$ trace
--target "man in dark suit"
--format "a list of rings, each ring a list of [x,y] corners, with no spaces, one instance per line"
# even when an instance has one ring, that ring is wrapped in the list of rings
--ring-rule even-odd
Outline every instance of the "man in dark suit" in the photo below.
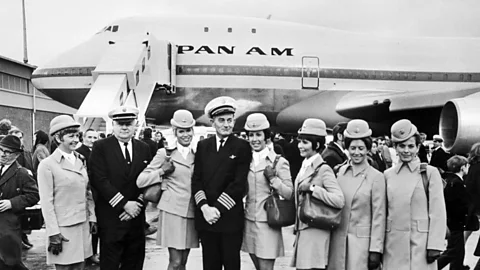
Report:
[[[129,270],[142,270],[145,254],[145,244],[144,225],[145,219],[143,195],[135,183],[138,176],[151,160],[151,155],[148,145],[133,138],[137,125],[138,108],[122,107],[110,111],[109,116],[113,121],[113,136],[95,142],[90,157],[91,173],[92,177],[91,182],[94,191],[97,195],[95,201],[99,229],[101,258],[100,265],[102,270],[116,269]]]
[[[197,207],[195,214],[195,223],[202,245],[203,269],[214,270],[221,270],[223,265],[225,270],[240,270],[240,250],[243,236],[244,212],[242,199],[246,192],[247,184],[247,176],[251,159],[251,150],[248,142],[232,135],[233,126],[235,122],[234,115],[236,109],[235,100],[229,97],[217,97],[208,103],[205,109],[205,114],[211,118],[212,125],[216,130],[216,135],[203,140],[198,143],[195,159],[195,166],[192,178],[192,191]]]
[[[430,161],[430,165],[436,167],[440,172],[443,178],[445,177],[444,173],[448,171],[447,165],[447,161],[452,155],[444,150],[443,147],[443,138],[439,135],[434,135],[433,138],[433,148],[432,155]]]
[[[344,150],[343,141],[344,138],[343,133],[346,129],[347,123],[341,122],[334,126],[332,133],[333,137],[333,141],[327,144],[327,146],[321,155],[327,164],[335,171],[335,167],[340,164],[344,163],[348,158],[346,154],[342,151]]]
[[[421,141],[420,148],[419,146],[418,156],[421,162],[426,163],[428,163],[427,150],[425,145],[424,144],[427,137],[428,136],[424,133],[420,133]]]
[[[143,137],[142,141],[146,143],[149,146],[152,157],[154,157],[156,154],[158,147],[157,143],[156,142],[152,140],[152,129],[147,127],[148,128],[145,128],[143,133]]]

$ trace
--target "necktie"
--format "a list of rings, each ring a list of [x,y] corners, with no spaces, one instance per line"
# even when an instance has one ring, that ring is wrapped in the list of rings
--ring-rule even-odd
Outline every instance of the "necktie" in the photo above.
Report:
[[[219,152],[221,150],[224,144],[224,141],[226,140],[222,139],[220,141]]]
[[[128,143],[124,143],[125,149],[125,157],[128,165],[132,164],[131,163],[131,159],[130,154],[128,150]]]
[[[3,170],[5,166],[6,165],[2,165],[1,167],[0,165],[0,176],[4,175],[3,174]]]

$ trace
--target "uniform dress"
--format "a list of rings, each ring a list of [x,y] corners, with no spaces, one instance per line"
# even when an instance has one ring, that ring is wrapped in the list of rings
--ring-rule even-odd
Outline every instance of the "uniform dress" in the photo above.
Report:
[[[89,222],[96,222],[96,218],[93,199],[89,187],[89,180],[84,161],[79,158],[78,154],[74,152],[69,155],[57,148],[54,153],[40,162],[38,169],[38,182],[40,194],[42,213],[45,220],[46,232],[46,248],[48,248],[49,242],[49,237],[60,233],[70,241],[62,244],[63,251],[59,255],[55,255],[47,250],[47,264],[53,264],[66,265],[80,263],[92,255],[91,236],[90,231]]]
[[[171,152],[171,160],[175,167],[174,172],[168,175],[160,176],[159,172],[162,164],[165,160],[167,154],[165,148],[159,149],[152,161],[139,176],[137,180],[137,185],[142,188],[158,183],[162,183],[163,192],[157,207],[159,210],[160,208],[157,238],[157,244],[163,247],[174,248],[180,250],[195,248],[199,247],[198,235],[195,229],[194,218],[194,213],[195,207],[193,198],[191,194],[191,177],[194,166],[194,154],[190,148],[177,145],[177,148]]]
[[[295,226],[296,237],[294,245],[293,257],[290,266],[299,269],[308,269],[315,268],[324,269],[328,264],[330,236],[331,231],[314,228],[303,222],[299,219],[299,207],[305,196],[299,193],[299,187],[305,185],[309,186],[312,184],[316,185],[315,190],[311,195],[314,197],[333,207],[340,208],[344,207],[344,197],[341,189],[338,184],[332,169],[325,164],[320,167],[317,174],[312,179],[315,169],[324,162],[323,158],[318,154],[315,155],[304,161],[302,167],[295,182],[295,201],[297,208],[297,214]]]
[[[272,166],[277,156],[275,152],[266,148],[258,153],[253,152],[253,158],[248,175],[248,191],[246,199],[245,212],[245,227],[243,237],[242,251],[253,254],[262,259],[274,259],[278,257],[284,256],[284,246],[282,232],[281,228],[272,228],[267,223],[267,213],[265,209],[265,203],[270,194],[271,189],[285,199],[292,200],[293,190],[293,186],[290,173],[288,161],[284,158],[280,157],[276,166],[276,177],[269,182],[263,174],[267,165]]]
[[[332,236],[330,244],[330,253],[328,269],[333,270],[346,270],[367,269],[369,252],[374,252],[383,253],[386,218],[386,197],[385,180],[383,174],[378,171],[368,164],[356,172],[350,163],[341,167],[339,171],[337,181],[341,188],[345,198],[345,205],[342,211],[342,217],[340,226],[332,232]]]
[[[383,264],[383,270],[411,270],[416,269],[437,270],[437,262],[428,264],[426,260],[427,249],[438,250],[443,250],[445,245],[444,241],[446,230],[446,214],[442,180],[437,169],[431,166],[427,166],[428,189],[429,199],[427,200],[426,194],[420,171],[420,160],[417,158],[408,163],[400,163],[384,172],[386,181],[388,208]]]

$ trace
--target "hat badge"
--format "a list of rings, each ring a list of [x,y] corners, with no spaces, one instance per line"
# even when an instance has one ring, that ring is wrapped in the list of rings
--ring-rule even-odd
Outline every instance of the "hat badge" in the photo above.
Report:
[[[126,112],[127,110],[128,109],[124,108],[123,107],[122,112]]]
[[[182,122],[185,123],[188,121],[184,118],[183,120],[182,118]]]
[[[355,129],[355,133],[359,133],[360,131],[360,129],[358,127]]]
[[[404,135],[405,134],[405,130],[404,129],[400,129],[399,131],[400,135]]]
[[[258,124],[254,122],[252,124],[251,122],[251,127],[254,128],[258,126]]]
[[[224,99],[222,100],[222,104],[226,104],[227,101]]]

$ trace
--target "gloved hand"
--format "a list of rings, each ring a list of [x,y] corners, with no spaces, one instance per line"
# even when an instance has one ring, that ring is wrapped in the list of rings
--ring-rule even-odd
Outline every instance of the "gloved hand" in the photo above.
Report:
[[[98,233],[98,229],[97,224],[96,222],[91,222],[89,223],[90,227],[90,232],[92,235],[96,235]]]
[[[163,170],[165,175],[169,174],[174,172],[175,168],[174,164],[173,163],[170,156],[167,156],[165,160],[162,164],[160,168]]]
[[[55,235],[49,236],[49,242],[48,251],[54,253],[52,254],[57,255],[62,252],[63,248],[62,242],[69,242],[69,240],[59,233]]]
[[[368,269],[371,270],[375,270],[379,268],[381,262],[381,258],[382,254],[377,252],[369,252],[368,263]]]
[[[270,181],[274,178],[276,174],[276,170],[273,168],[271,168],[273,167],[269,165],[265,167],[263,174],[266,178],[269,182]]]
[[[440,257],[441,252],[438,250],[434,250],[428,249],[427,252],[427,263],[429,264],[434,262],[434,261]]]

